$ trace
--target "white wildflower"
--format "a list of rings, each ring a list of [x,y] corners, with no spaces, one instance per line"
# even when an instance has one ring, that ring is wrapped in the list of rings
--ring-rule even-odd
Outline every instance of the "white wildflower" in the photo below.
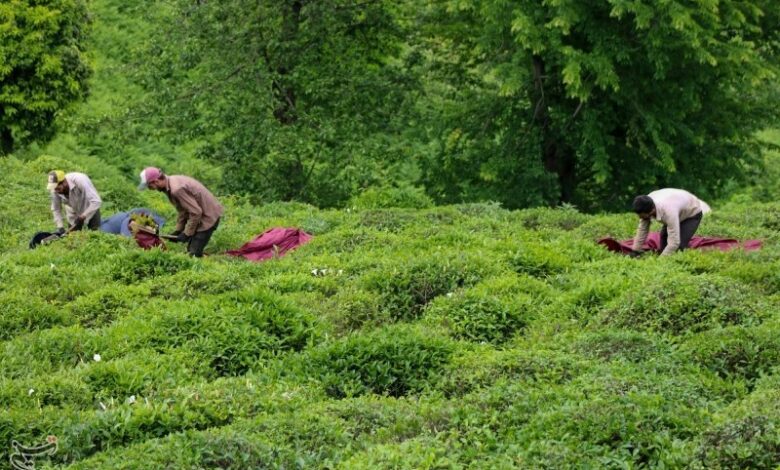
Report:
[[[32,388],[30,388],[28,391],[28,396],[30,396],[36,391]]]
[[[96,362],[100,362],[101,360],[101,355],[99,354],[94,354],[93,356],[93,360]]]
[[[131,395],[127,400],[128,405],[129,404],[132,404],[136,402],[136,397],[135,395]]]

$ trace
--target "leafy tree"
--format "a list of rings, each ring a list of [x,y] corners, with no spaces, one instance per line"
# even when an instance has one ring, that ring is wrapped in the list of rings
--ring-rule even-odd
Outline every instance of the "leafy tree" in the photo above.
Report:
[[[344,0],[321,2],[301,0],[270,1],[240,0],[229,2],[176,2],[170,26],[145,50],[139,75],[153,95],[140,109],[158,124],[157,128],[183,141],[194,140],[198,145],[198,154],[223,166],[225,190],[249,194],[257,200],[299,200],[326,206],[343,202],[360,189],[394,174],[408,159],[409,150],[396,138],[405,127],[405,111],[409,104],[407,90],[415,86],[404,71],[402,40],[404,33],[393,2]]]
[[[60,111],[71,103],[84,97],[87,92],[87,81],[90,71],[83,53],[83,47],[88,18],[85,2],[81,0],[11,0],[0,3],[0,155],[11,153],[16,146],[33,141],[45,141],[53,137],[55,116]]]
[[[771,95],[767,86],[777,77],[777,14],[768,0],[712,1],[609,0],[601,3],[576,0],[535,1],[459,0],[431,3],[425,14],[425,49],[434,51],[426,68],[429,101],[433,104],[431,134],[438,149],[423,161],[425,184],[441,200],[492,198],[512,208],[540,202],[572,202],[584,208],[625,207],[625,194],[641,193],[660,185],[683,186],[706,195],[722,190],[759,160],[752,134],[766,125],[777,106],[777,94]]]

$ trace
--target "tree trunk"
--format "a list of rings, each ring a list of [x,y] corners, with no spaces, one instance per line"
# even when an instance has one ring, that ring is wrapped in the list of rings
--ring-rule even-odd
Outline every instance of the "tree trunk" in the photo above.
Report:
[[[541,56],[532,56],[532,70],[534,86],[531,92],[531,102],[535,103],[534,108],[533,122],[538,126],[542,137],[541,148],[541,155],[544,168],[548,171],[556,174],[559,182],[559,203],[570,202],[573,198],[577,182],[575,160],[572,149],[562,142],[555,133],[549,111],[548,97],[545,93],[544,85],[545,75],[545,64]]]
[[[296,96],[295,91],[290,85],[285,83],[284,77],[289,74],[289,67],[285,64],[287,57],[280,57],[280,64],[276,69],[276,73],[279,78],[273,82],[277,104],[273,112],[275,118],[281,123],[285,125],[289,125],[297,122]],[[295,0],[289,5],[284,5],[283,19],[281,36],[283,42],[294,46],[295,41],[298,34],[300,19],[300,14],[303,7],[303,0]]]
[[[10,129],[5,128],[0,131],[0,156],[5,156],[11,154],[13,151],[14,144],[12,135]]]

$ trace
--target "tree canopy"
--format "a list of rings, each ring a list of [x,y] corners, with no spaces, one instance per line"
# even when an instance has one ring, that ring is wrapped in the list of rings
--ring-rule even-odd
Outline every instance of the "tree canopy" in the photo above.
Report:
[[[71,103],[84,97],[87,92],[87,81],[90,71],[84,52],[85,31],[88,25],[86,5],[83,0],[49,0],[45,1],[11,0],[0,3],[0,155],[11,153],[15,147],[34,141],[46,141],[52,137],[56,114]]]
[[[446,200],[457,200],[464,192],[493,197],[511,206],[528,205],[544,198],[551,202],[570,202],[586,208],[626,205],[615,197],[663,185],[679,185],[708,194],[724,188],[729,180],[757,161],[753,133],[765,125],[772,106],[765,93],[777,75],[777,62],[772,52],[777,34],[767,17],[775,14],[768,2],[715,1],[697,2],[611,0],[593,3],[576,0],[506,2],[502,1],[458,1],[435,3],[428,12],[435,27],[428,43],[436,48],[431,72],[450,87],[437,86],[434,95],[441,98],[434,137],[439,141],[438,151],[426,161],[426,183]],[[550,190],[550,176],[554,177],[554,190]]]
[[[570,203],[584,210],[623,209],[631,196],[662,186],[681,186],[707,198],[721,195],[760,172],[762,158],[755,131],[776,125],[780,100],[777,82],[780,14],[771,0],[681,2],[672,0],[611,0],[594,3],[581,0],[444,0],[431,1],[339,0],[318,3],[309,0],[205,2],[176,1],[130,2],[126,8],[154,22],[133,30],[125,23],[110,34],[126,34],[114,82],[130,81],[133,87],[123,100],[102,100],[99,115],[81,119],[83,146],[115,163],[126,147],[160,141],[177,146],[174,159],[190,153],[220,168],[221,191],[248,195],[256,202],[296,200],[324,207],[344,205],[370,187],[415,193],[421,188],[438,204],[493,200],[511,208]],[[33,136],[23,132],[16,107],[16,137]],[[61,83],[56,80],[50,94],[63,97]]]

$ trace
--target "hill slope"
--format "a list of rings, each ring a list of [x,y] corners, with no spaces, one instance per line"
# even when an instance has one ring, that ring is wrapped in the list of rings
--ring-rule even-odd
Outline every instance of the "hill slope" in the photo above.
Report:
[[[777,464],[780,415],[775,365],[780,355],[777,308],[779,252],[775,244],[780,208],[777,204],[719,207],[702,223],[702,234],[767,239],[761,252],[689,252],[666,258],[630,259],[608,253],[592,241],[600,235],[630,236],[636,221],[629,215],[587,216],[570,209],[539,209],[511,212],[489,205],[465,205],[423,210],[394,209],[319,211],[305,205],[279,204],[256,208],[226,197],[227,213],[205,260],[190,260],[178,245],[165,252],[140,250],[127,240],[107,234],[81,234],[33,251],[26,250],[26,236],[49,225],[47,197],[38,176],[54,163],[95,173],[97,184],[116,202],[119,196],[173,215],[162,195],[138,192],[87,158],[78,165],[46,157],[26,163],[11,158],[1,163],[0,184],[13,188],[0,212],[0,323],[0,442],[4,442],[0,461],[7,461],[11,439],[32,445],[54,434],[60,447],[48,464],[60,468],[249,468],[279,466],[309,468],[457,468],[470,465],[485,468],[667,466],[766,468]],[[300,226],[315,235],[313,241],[283,258],[258,265],[217,255],[272,226]]]

